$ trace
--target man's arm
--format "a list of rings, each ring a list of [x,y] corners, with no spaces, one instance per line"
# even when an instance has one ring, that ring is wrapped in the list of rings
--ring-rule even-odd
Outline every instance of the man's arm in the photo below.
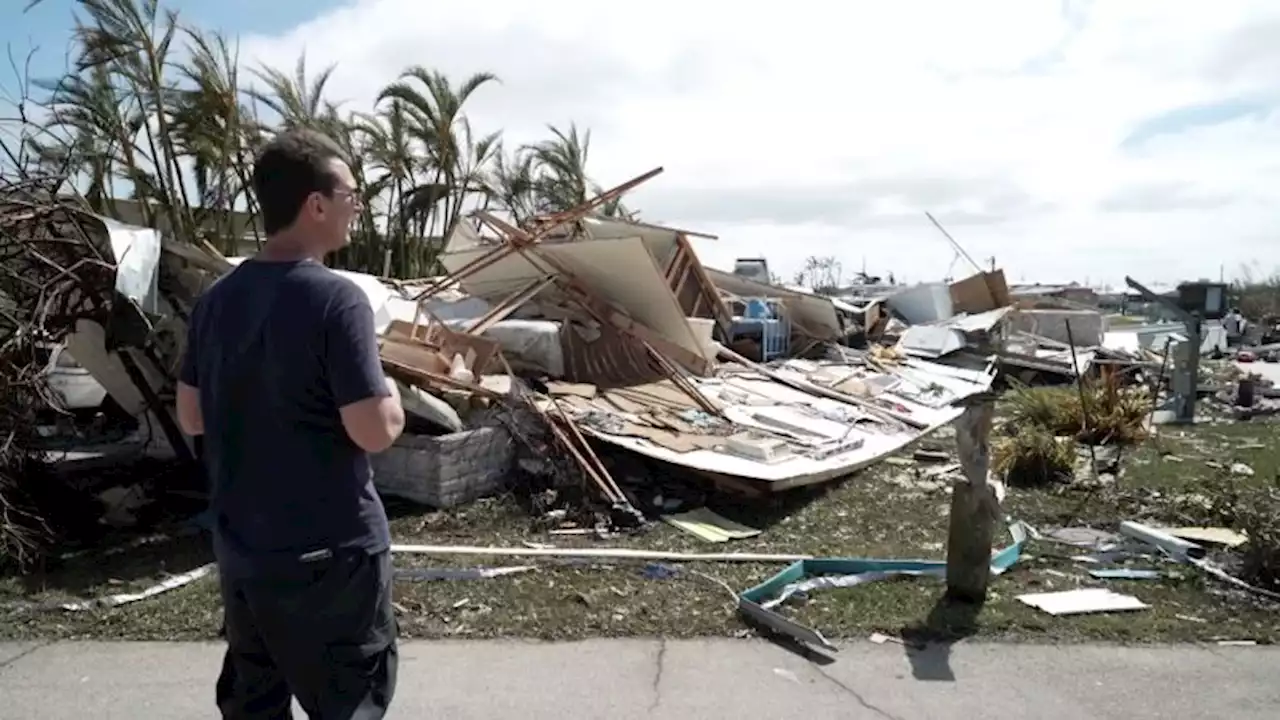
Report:
[[[196,356],[197,352],[194,312],[188,323],[187,338],[176,393],[176,412],[179,425],[186,434],[193,437],[204,434],[204,425],[200,403]]]
[[[325,360],[328,368],[331,391],[340,410],[341,421],[348,436],[357,446],[368,452],[380,452],[390,447],[404,430],[405,418],[397,386],[383,372],[379,358],[373,311],[361,293],[353,288],[350,297],[345,297],[334,303],[326,323]]]

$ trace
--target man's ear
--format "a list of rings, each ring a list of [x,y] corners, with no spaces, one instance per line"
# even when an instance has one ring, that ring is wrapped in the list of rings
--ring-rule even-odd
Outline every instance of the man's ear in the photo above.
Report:
[[[304,205],[304,209],[308,210],[312,214],[319,218],[323,218],[325,211],[325,207],[321,193],[317,192],[313,192],[308,197],[307,201]]]

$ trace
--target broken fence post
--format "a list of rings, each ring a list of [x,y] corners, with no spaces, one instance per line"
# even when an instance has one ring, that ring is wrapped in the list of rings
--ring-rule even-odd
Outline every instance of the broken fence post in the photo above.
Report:
[[[989,439],[994,413],[993,399],[981,397],[968,407],[956,422],[958,453],[964,477],[954,484],[949,522],[946,581],[948,598],[968,602],[981,604],[985,601],[989,579],[994,527],[999,514],[999,503],[992,488],[987,481],[989,469]]]

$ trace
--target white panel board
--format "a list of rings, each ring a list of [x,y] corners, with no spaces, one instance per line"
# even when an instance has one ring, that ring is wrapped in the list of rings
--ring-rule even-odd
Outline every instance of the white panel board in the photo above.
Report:
[[[703,351],[678,302],[642,238],[630,238],[541,245],[538,250],[570,271],[597,297],[612,304],[669,341],[700,356]],[[519,289],[552,270],[544,261],[514,253],[464,279],[460,284],[468,293],[494,301]],[[452,273],[488,252],[482,249],[443,255],[440,262]]]

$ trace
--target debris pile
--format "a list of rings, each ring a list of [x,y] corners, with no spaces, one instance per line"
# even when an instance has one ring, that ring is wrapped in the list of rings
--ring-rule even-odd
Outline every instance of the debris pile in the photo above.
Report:
[[[449,274],[418,290],[410,299],[370,296],[387,313],[381,354],[387,371],[406,384],[440,398],[461,393],[487,397],[507,408],[517,394],[543,420],[553,444],[610,507],[613,516],[640,519],[653,505],[639,499],[655,494],[615,479],[596,449],[609,447],[694,474],[725,491],[756,496],[840,478],[885,457],[957,418],[961,401],[991,387],[991,371],[946,366],[886,347],[854,348],[838,345],[864,330],[852,312],[829,299],[703,268],[689,244],[687,231],[594,216],[595,205],[657,173],[649,173],[574,210],[515,227],[489,212],[478,212],[452,234],[440,259]],[[1001,313],[990,313],[991,320],[966,325],[965,341],[984,347]],[[448,289],[481,302],[465,311],[437,297]],[[521,370],[514,371],[506,356],[519,356]],[[510,453],[491,453],[507,463]]]
[[[191,456],[168,407],[183,331],[180,312],[188,308],[204,287],[185,288],[177,275],[161,272],[161,242],[157,232],[129,227],[88,213],[78,201],[66,195],[66,179],[54,177],[1,182],[0,190],[0,391],[6,399],[0,411],[0,507],[4,509],[0,562],[25,567],[38,560],[50,542],[86,534],[86,512],[90,528],[111,511],[112,500],[121,494],[111,487],[69,480],[48,463],[54,456],[41,419],[48,412],[67,414],[60,396],[48,384],[54,348],[70,350],[55,356],[74,356],[76,367],[83,367],[129,415],[147,418],[147,426],[164,428],[167,446]],[[203,253],[185,245],[181,251],[196,258]]]
[[[987,578],[1013,567],[1034,530],[1018,521],[1009,526],[1014,542],[987,559],[991,537],[969,529],[996,515],[1005,489],[1063,482],[1117,488],[1122,453],[1147,438],[1163,413],[1184,417],[1198,394],[1213,394],[1239,418],[1264,412],[1275,391],[1264,379],[1200,361],[1194,326],[1112,331],[1099,311],[1053,301],[1016,299],[999,270],[977,272],[956,282],[877,286],[874,295],[831,297],[767,282],[767,273],[747,276],[703,267],[690,242],[691,231],[602,216],[596,209],[658,173],[657,169],[571,210],[513,225],[497,213],[477,211],[451,230],[439,259],[443,276],[405,281],[335,270],[364,291],[375,314],[382,367],[399,384],[408,421],[404,436],[373,460],[379,492],[444,509],[514,489],[552,539],[603,538],[661,521],[707,544],[753,544],[770,531],[724,517],[740,497],[759,498],[834,481],[881,462],[911,467],[915,476],[866,474],[853,481],[905,486],[914,500],[951,494],[947,562],[820,558],[797,553],[685,553],[604,547],[395,545],[395,553],[654,561],[795,562],[781,574],[734,597],[742,615],[819,647],[831,644],[787,612],[814,592],[899,577],[948,578],[948,562],[969,560]],[[38,438],[36,414],[51,404],[34,347],[65,347],[134,423],[136,450],[190,464],[196,450],[172,419],[173,388],[191,308],[208,285],[245,258],[224,258],[206,246],[93,216],[35,184],[0,194],[0,361],[0,391],[19,400],[0,409],[0,508],[6,523],[0,552],[20,565],[38,558],[39,538],[59,537],[71,523],[113,527],[146,526],[148,510],[170,482],[164,472],[95,472],[93,481],[43,481],[64,467]],[[1252,583],[1254,595],[1274,592],[1276,557],[1274,500],[1251,494],[1258,512],[1223,521],[1250,536],[1235,558],[1195,566],[1229,584]],[[1095,587],[1081,592],[1022,595],[1019,601],[1053,614],[1146,608],[1143,601]],[[1127,565],[1166,548],[1147,535],[1139,547],[1094,549],[1088,581],[1160,577],[1164,568]],[[210,572],[201,567],[152,587],[65,609],[113,606],[164,592]],[[435,580],[472,575],[439,568],[412,568],[400,576]],[[41,503],[32,488],[61,488],[59,498]]]
[[[70,335],[80,317],[106,319],[112,308],[110,289],[113,270],[110,251],[97,221],[71,205],[52,201],[62,183],[57,178],[13,183],[0,179],[0,396],[5,399],[0,405],[0,562],[25,567],[35,560],[51,532],[41,503],[49,480],[39,447],[37,415],[55,402],[45,379],[46,367],[40,351]]]

